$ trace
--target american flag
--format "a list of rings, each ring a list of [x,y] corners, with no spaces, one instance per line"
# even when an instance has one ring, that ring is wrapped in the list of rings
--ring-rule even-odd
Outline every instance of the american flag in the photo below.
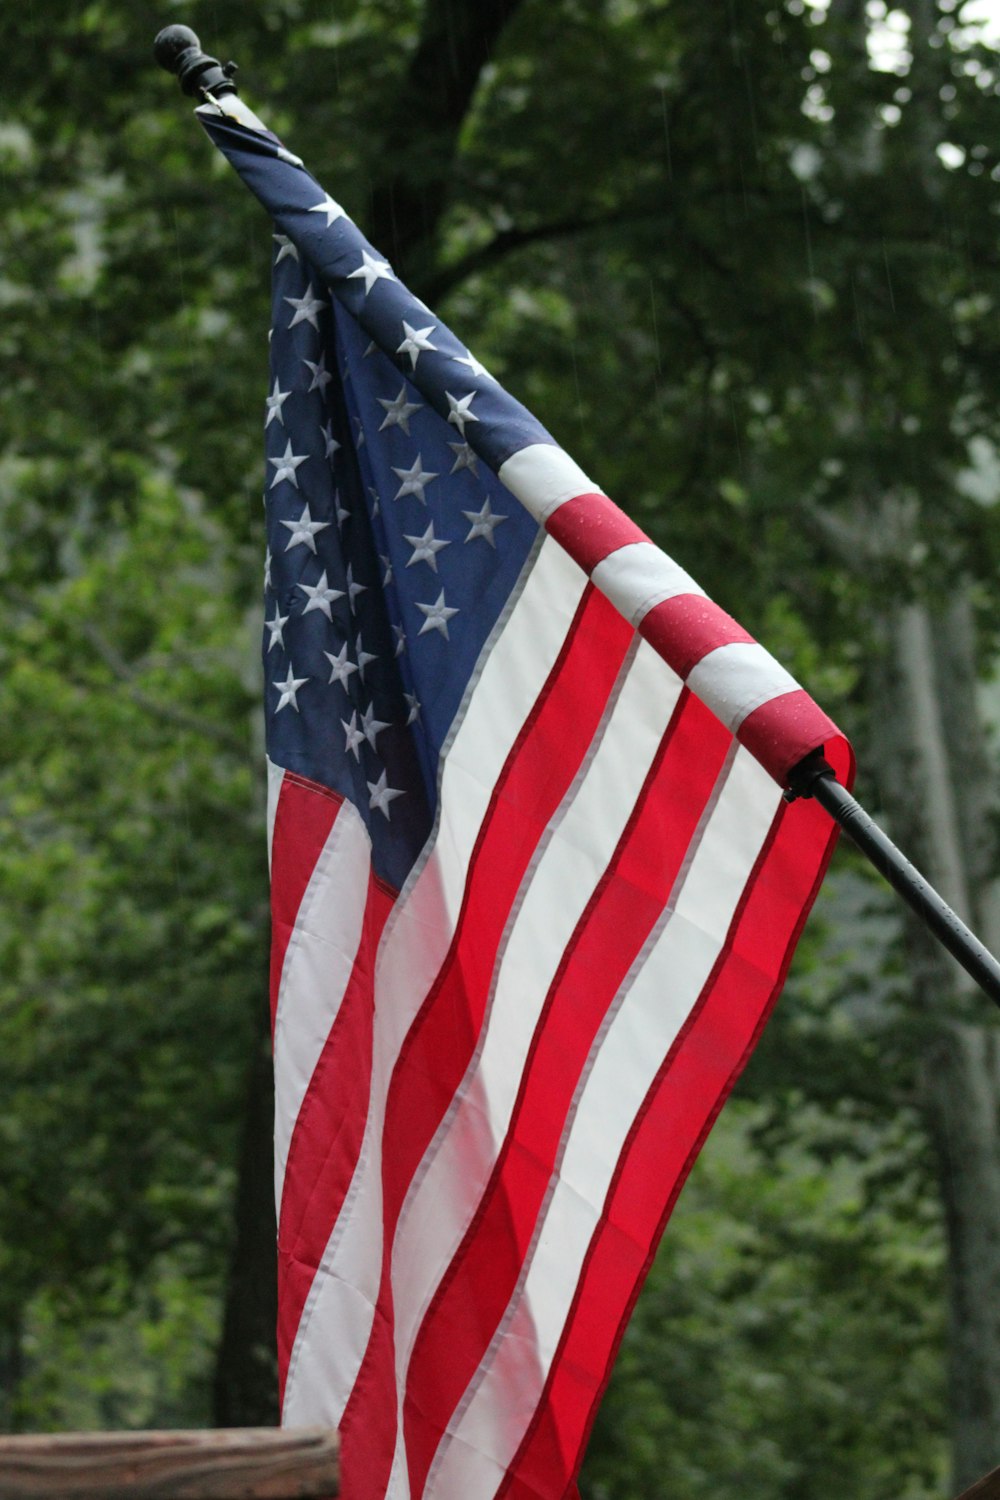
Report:
[[[791,765],[820,744],[847,780],[851,754],[834,726],[783,669],[626,518],[428,308],[408,292],[339,206],[237,100],[200,110],[206,129],[274,218],[273,330],[265,420],[267,553],[264,632],[273,916],[272,1001],[276,1083],[275,1167],[279,1225],[279,1343],[283,1423],[340,1426],[344,1493],[352,1500],[572,1495],[583,1448],[629,1313],[683,1180],[773,1005],[833,844],[833,824],[813,802],[785,802],[780,788]]]

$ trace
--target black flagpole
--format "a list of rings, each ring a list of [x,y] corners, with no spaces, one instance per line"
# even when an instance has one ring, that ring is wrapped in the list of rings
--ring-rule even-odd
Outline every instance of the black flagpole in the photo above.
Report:
[[[841,784],[819,751],[807,756],[789,772],[787,798],[814,797],[994,1003],[1000,1006],[1000,964]],[[203,100],[237,92],[233,79],[236,63],[223,63],[203,52],[197,35],[185,25],[171,25],[160,31],[154,42],[154,56],[160,65],[177,76],[185,93]]]
[[[788,798],[814,797],[994,1003],[1000,1006],[1000,963],[894,844],[847,790],[836,779],[834,772],[818,750],[800,762],[790,773]]]

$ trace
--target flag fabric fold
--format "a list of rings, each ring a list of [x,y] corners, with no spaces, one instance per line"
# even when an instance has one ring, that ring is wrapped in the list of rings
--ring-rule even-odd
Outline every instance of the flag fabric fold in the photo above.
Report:
[[[279,1347],[283,1422],[338,1424],[349,1500],[568,1495],[628,1315],[682,1182],[772,1007],[832,849],[835,828],[816,804],[782,799],[788,769],[821,745],[845,782],[853,762],[840,732],[785,671],[610,502],[435,315],[407,291],[342,210],[274,136],[222,113],[225,105],[198,110],[206,129],[275,220],[273,323],[265,413],[267,554],[264,631],[273,925],[271,988],[276,1080],[275,1182],[279,1221]]]

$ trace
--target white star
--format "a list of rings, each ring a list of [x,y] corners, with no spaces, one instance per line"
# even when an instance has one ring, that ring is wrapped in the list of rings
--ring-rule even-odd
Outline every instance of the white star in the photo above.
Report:
[[[300,583],[296,586],[307,595],[308,601],[303,610],[303,615],[313,610],[320,610],[328,620],[332,622],[331,603],[343,596],[343,591],[328,587],[326,570],[324,570],[317,585],[313,586]]]
[[[356,440],[356,447],[359,448],[365,445],[366,438],[362,418],[355,418],[355,422],[357,431]]]
[[[349,677],[359,669],[348,659],[348,644],[346,641],[338,654],[323,651],[331,666],[331,672],[329,683],[339,682],[346,687]]]
[[[290,530],[291,534],[285,550],[287,551],[299,545],[305,545],[315,554],[316,550],[315,537],[318,532],[327,527],[332,523],[313,521],[311,517],[309,505],[306,504],[300,517],[297,521],[282,520],[281,524]]]
[[[287,255],[299,262],[300,257],[297,249],[289,237],[275,232],[272,237],[279,247],[274,263],[276,267]]]
[[[418,454],[417,458],[408,470],[393,466],[393,472],[399,477],[402,482],[399,489],[393,498],[397,500],[411,494],[416,496],[426,506],[426,498],[424,492],[426,485],[439,476],[434,472],[422,471],[422,456]]]
[[[409,714],[406,720],[406,726],[408,727],[418,720],[421,712],[421,707],[416,694],[406,693],[404,690],[404,697],[409,708]]]
[[[388,820],[390,818],[389,805],[393,799],[404,794],[401,790],[391,788],[387,784],[387,772],[383,771],[377,783],[367,782],[368,788],[371,795],[369,805],[371,809],[378,808]]]
[[[452,362],[466,366],[474,376],[495,380],[487,368],[483,365],[472,355],[468,353],[464,356],[452,357]]]
[[[445,539],[437,539],[434,534],[434,526],[432,521],[422,536],[418,537],[404,534],[404,538],[414,549],[411,557],[405,566],[410,567],[422,561],[428,563],[432,570],[437,572],[437,565],[436,554],[445,547],[450,545],[450,541]]]
[[[265,398],[267,410],[265,425],[265,431],[269,426],[276,417],[284,425],[282,410],[283,402],[288,399],[291,391],[281,392],[277,376],[275,378],[272,393]]]
[[[447,419],[450,424],[458,426],[460,433],[464,437],[466,422],[478,422],[479,418],[470,410],[471,403],[478,393],[474,391],[458,399],[446,390],[445,395],[449,403],[450,411]]]
[[[377,399],[386,411],[386,416],[381,425],[379,431],[398,424],[406,435],[410,436],[409,420],[412,415],[423,408],[423,403],[408,402],[405,382],[397,397],[391,401],[381,398]]]
[[[334,500],[338,525],[341,526],[350,516],[350,512],[341,506],[339,490],[336,490]]]
[[[430,340],[429,336],[436,328],[437,324],[431,324],[419,330],[413,328],[404,320],[402,325],[405,337],[396,352],[401,354],[408,353],[411,360],[411,367],[415,370],[420,352],[436,352],[436,348]]]
[[[312,381],[308,389],[308,393],[318,389],[321,395],[325,393],[325,388],[333,379],[332,373],[327,371],[325,363],[325,352],[321,352],[320,358],[317,363],[307,359],[302,361],[312,372]]]
[[[374,518],[380,515],[380,499],[378,491],[374,486],[368,486],[368,491],[371,501],[371,511]]]
[[[395,625],[391,626],[396,637],[396,644],[394,653],[394,657],[398,658],[406,650],[406,642],[405,631],[402,626]]]
[[[349,721],[340,721],[345,732],[345,753],[353,753],[356,761],[360,761],[360,746],[365,740],[365,733],[357,724],[357,714],[354,710]]]
[[[470,445],[466,442],[448,444],[456,456],[452,469],[449,473],[453,474],[467,468],[475,475],[478,459]]]
[[[365,250],[363,254],[362,265],[348,275],[348,279],[364,278],[365,284],[364,292],[367,297],[378,278],[397,280],[388,262],[377,260]]]
[[[379,554],[379,558],[384,570],[382,582],[383,587],[388,587],[393,579],[393,571],[391,559],[388,555]]]
[[[283,627],[289,617],[280,617],[277,601],[275,603],[275,612],[273,620],[265,620],[266,628],[271,631],[271,638],[268,645],[268,654],[275,645],[284,647],[283,636]]]
[[[305,295],[301,298],[287,297],[283,299],[296,310],[288,326],[291,329],[301,322],[308,321],[317,331],[319,326],[317,315],[325,306],[324,301],[315,297],[313,287],[310,282]]]
[[[432,629],[438,630],[446,639],[450,639],[447,621],[459,612],[457,608],[449,608],[445,603],[443,589],[434,604],[425,604],[417,603],[416,607],[426,616],[425,620],[419,631],[420,636]]]
[[[270,487],[272,491],[282,480],[288,480],[298,489],[298,482],[296,472],[299,465],[307,460],[310,455],[293,455],[291,442],[290,438],[286,445],[285,453],[277,458],[268,458],[268,462],[275,467],[276,471]]]
[[[365,737],[372,749],[376,749],[376,739],[378,734],[389,726],[388,722],[378,721],[374,716],[374,705],[370,704],[368,708],[363,712],[361,720],[361,728]]]
[[[496,543],[493,534],[497,526],[506,520],[507,516],[492,513],[490,501],[487,497],[481,510],[477,512],[463,511],[462,513],[471,524],[471,528],[465,540],[466,544],[478,537],[484,538],[495,549]]]
[[[297,695],[298,689],[307,682],[310,678],[294,679],[292,666],[290,664],[285,681],[274,680],[271,685],[279,691],[280,696],[275,712],[279,712],[289,704],[298,712]]]
[[[358,667],[363,680],[366,666],[370,663],[377,660],[377,654],[367,652],[363,649],[360,631],[356,639],[356,654]]]
[[[335,454],[342,445],[333,437],[332,430],[332,421],[328,421],[321,429],[325,444],[325,456],[328,460],[332,459]]]
[[[326,213],[326,227],[330,228],[337,219],[346,217],[344,209],[326,193],[322,202],[310,208],[309,213]]]
[[[362,592],[366,590],[367,586],[353,581],[353,564],[349,564],[347,570],[347,580],[350,597],[350,603],[353,610],[357,596]]]
[[[268,590],[271,586],[272,553],[269,545],[266,550],[264,574],[264,590]]]

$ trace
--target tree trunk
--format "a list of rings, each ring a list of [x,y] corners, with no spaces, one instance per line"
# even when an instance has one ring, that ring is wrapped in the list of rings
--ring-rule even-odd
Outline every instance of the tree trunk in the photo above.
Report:
[[[17,1432],[19,1425],[18,1398],[23,1369],[22,1323],[20,1315],[12,1310],[0,1327],[0,1431]]]
[[[213,1398],[213,1421],[220,1427],[271,1426],[278,1422],[276,1336],[276,1230],[273,1177],[273,1075],[267,1006],[262,1004],[256,1029],[254,1051],[249,1077],[237,1193],[234,1242],[227,1285],[222,1335],[216,1359]]]
[[[915,1000],[927,1020],[930,1040],[919,1079],[925,1116],[937,1156],[949,1249],[949,1350],[953,1489],[961,1489],[996,1464],[1000,1455],[1000,1032],[993,1012],[970,979],[923,930],[908,933],[907,962]],[[933,615],[926,604],[906,605],[888,619],[884,670],[874,717],[881,796],[900,842],[959,913],[995,952],[1000,938],[994,838],[991,823],[995,802],[976,697],[975,643],[971,609],[964,599]]]

